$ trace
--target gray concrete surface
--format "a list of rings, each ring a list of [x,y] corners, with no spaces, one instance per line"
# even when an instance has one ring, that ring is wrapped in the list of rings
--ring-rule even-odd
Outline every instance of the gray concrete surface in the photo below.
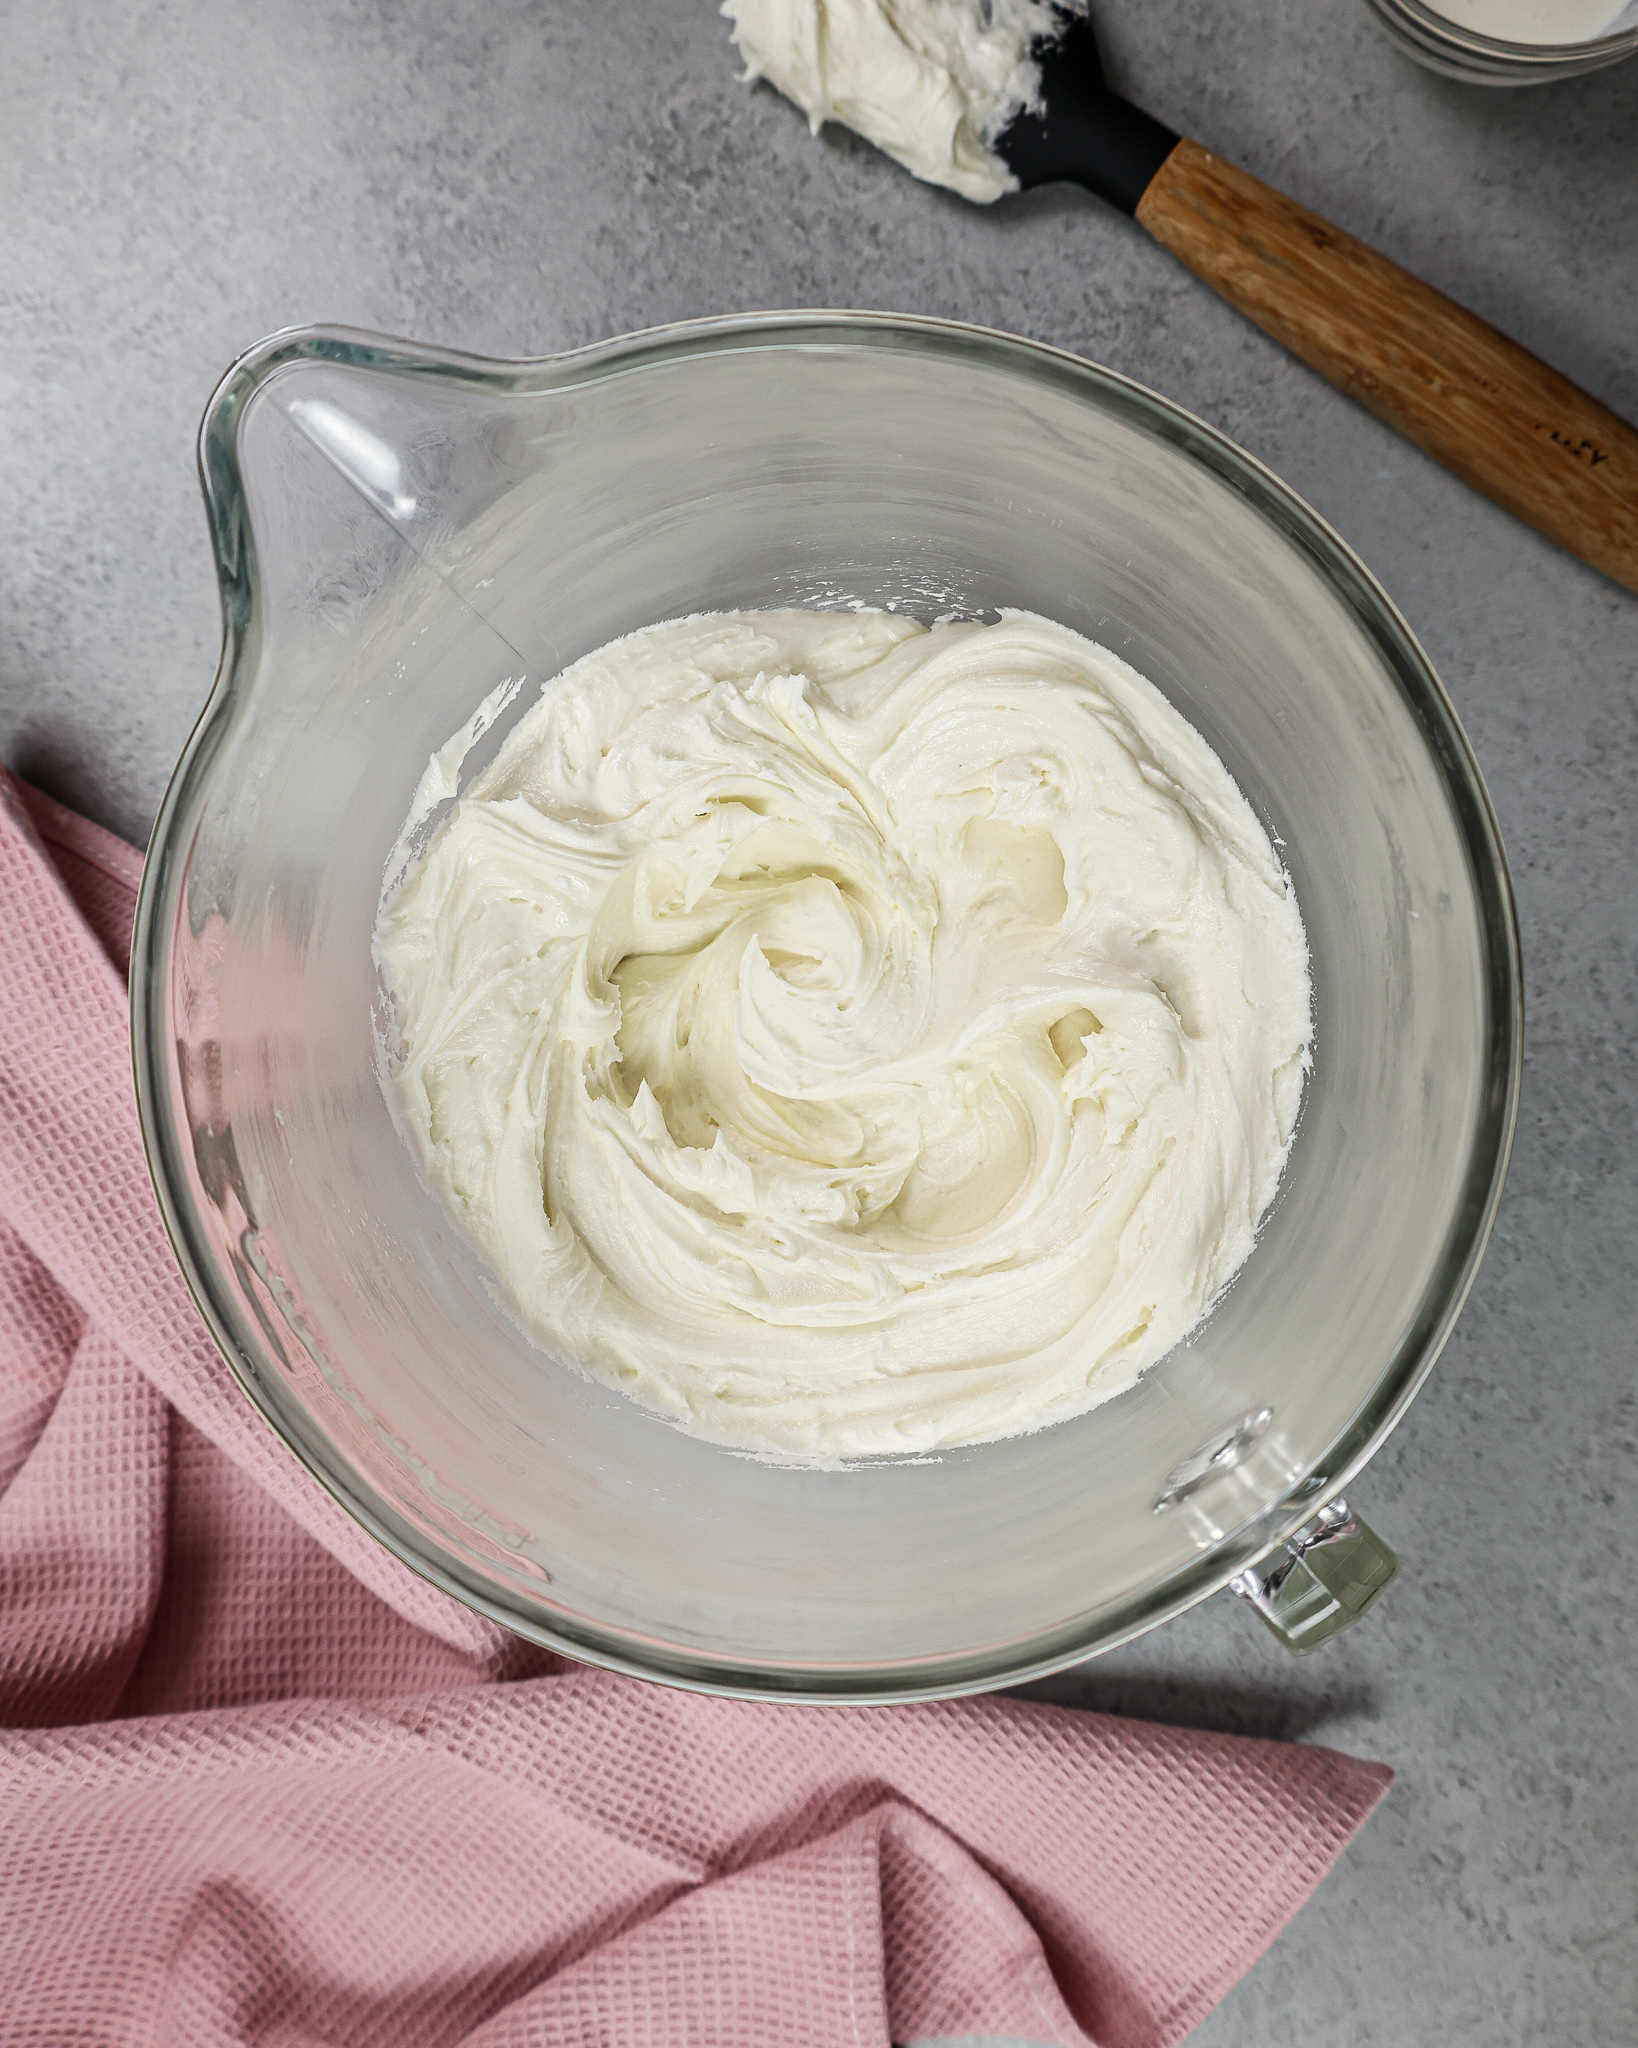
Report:
[[[338,320],[494,354],[538,354],[638,325],[732,308],[843,303],[955,315],[1042,336],[1130,372],[1217,423],[1285,476],[1352,539],[1407,611],[1461,708],[1502,817],[1523,916],[1530,1022],[1523,1119],[1501,1222],[1471,1302],[1433,1380],[1357,1495],[1407,1562],[1403,1581],[1355,1636],[1298,1664],[1225,1598],[1043,1693],[1168,1719],[1328,1742],[1392,1762],[1397,1791],[1306,1912],[1196,2036],[1202,2044],[1629,2044],[1638,2037],[1638,1509],[1634,1372],[1638,1199],[1633,1020],[1638,1014],[1638,603],[1473,496],[1242,323],[1125,221],[1068,191],[981,211],[921,187],[845,134],[813,142],[791,108],[742,86],[711,0],[490,1],[484,7],[378,0],[3,2],[0,19],[0,756],[51,791],[140,839],[213,672],[219,627],[192,461],[195,422],[219,372],[243,345],[288,322]],[[1638,65],[1536,92],[1484,94],[1421,74],[1382,43],[1360,4],[1306,0],[1105,1],[1099,11],[1117,80],[1154,109],[1367,238],[1519,337],[1628,417],[1638,417]]]

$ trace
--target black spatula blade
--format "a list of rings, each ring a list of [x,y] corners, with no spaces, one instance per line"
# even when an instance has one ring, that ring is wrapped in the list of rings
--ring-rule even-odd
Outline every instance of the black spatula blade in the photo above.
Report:
[[[1180,139],[1178,135],[1108,88],[1090,19],[1071,16],[1060,39],[1037,50],[1044,112],[1019,114],[993,145],[1025,189],[1057,181],[1074,181],[1133,215],[1146,189]]]

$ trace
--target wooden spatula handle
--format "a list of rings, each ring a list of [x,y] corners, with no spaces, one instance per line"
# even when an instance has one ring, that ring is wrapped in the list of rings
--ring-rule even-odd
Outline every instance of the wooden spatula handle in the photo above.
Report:
[[[1240,311],[1337,385],[1496,502],[1619,583],[1638,591],[1638,432],[1547,365],[1470,313],[1355,239],[1192,141],[1181,141],[1138,203],[1136,218],[1153,236]]]

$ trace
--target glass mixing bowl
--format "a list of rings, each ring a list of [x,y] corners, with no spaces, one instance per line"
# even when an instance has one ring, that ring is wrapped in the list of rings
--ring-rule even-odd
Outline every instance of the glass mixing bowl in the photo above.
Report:
[[[1401,1416],[1453,1324],[1495,1209],[1517,1106],[1521,1029],[1516,925],[1494,815],[1451,705],[1400,615],[1348,547],[1267,471],[1177,407],[1117,375],[1045,346],[934,321],[846,313],[735,317],[636,336],[543,362],[499,363],[317,328],[273,336],[232,368],[206,411],[200,453],[227,623],[220,676],[161,807],[140,898],[133,969],[133,1044],[140,1115],[165,1223],[202,1314],[247,1392],[296,1455],[381,1542],[463,1602],[569,1656],[709,1690],[844,1701],[955,1693],[1036,1675],[1122,1641],[1220,1588],[1315,1521]],[[839,1471],[783,1470],[694,1440],[529,1344],[496,1301],[475,1253],[420,1183],[377,1084],[372,928],[387,860],[433,752],[508,677],[528,684],[467,758],[470,774],[560,668],[619,633],[691,610],[864,602],[932,618],[1027,607],[1101,640],[1157,683],[1214,746],[1285,852],[1313,947],[1316,1063],[1282,1189],[1247,1266],[1204,1325],[1130,1391],[1079,1419],[1012,1441]]]

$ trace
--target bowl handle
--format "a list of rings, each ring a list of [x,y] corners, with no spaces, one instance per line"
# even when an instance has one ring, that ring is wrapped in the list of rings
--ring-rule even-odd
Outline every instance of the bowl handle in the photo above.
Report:
[[[1232,1579],[1230,1589],[1247,1601],[1290,1652],[1307,1655],[1358,1621],[1399,1574],[1398,1560],[1392,1550],[1338,1497],[1286,1543],[1282,1550]]]

